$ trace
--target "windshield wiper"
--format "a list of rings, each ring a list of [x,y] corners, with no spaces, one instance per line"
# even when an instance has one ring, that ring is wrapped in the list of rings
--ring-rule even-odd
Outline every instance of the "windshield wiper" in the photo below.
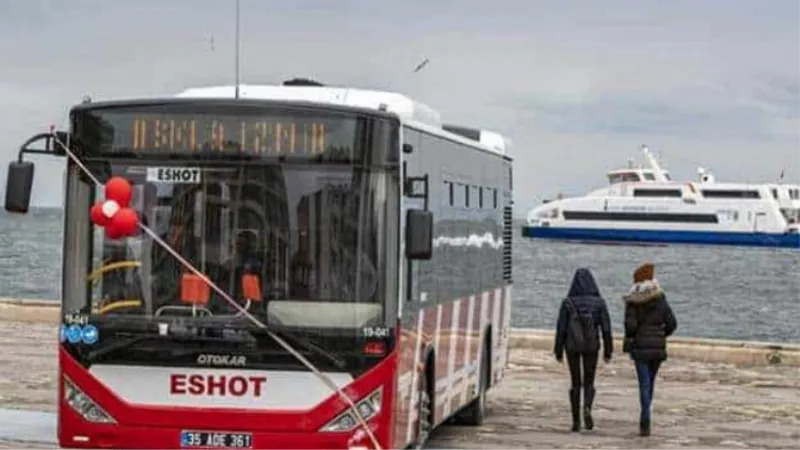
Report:
[[[129,347],[148,339],[157,339],[163,341],[176,341],[229,342],[228,338],[216,338],[205,336],[188,335],[183,333],[164,336],[152,332],[145,323],[138,322],[128,323],[128,321],[115,321],[115,325],[119,322],[118,326],[102,327],[135,332],[135,336],[118,340],[87,353],[86,357],[88,361],[92,362],[103,356]],[[293,344],[324,358],[333,364],[337,369],[342,370],[347,366],[347,362],[342,358],[308,340],[283,330],[252,328],[243,329],[236,327],[240,330],[245,331],[252,335],[265,333],[269,331]],[[192,325],[214,329],[220,325],[212,320],[204,320]]]
[[[148,333],[145,333],[123,339],[118,340],[87,353],[86,358],[90,363],[105,355],[128,348],[142,341],[150,339],[166,341],[170,341],[217,342],[225,341],[225,338],[217,338],[204,336],[188,335],[183,334],[179,335],[173,335],[163,336],[159,334]]]
[[[128,348],[147,339],[154,339],[174,341],[207,341],[228,342],[223,338],[213,338],[197,336],[177,335],[163,336],[156,334],[147,333],[138,335],[125,339],[119,340],[87,353],[86,358],[90,363],[105,355]],[[340,370],[344,369],[347,365],[346,361],[340,357],[303,338],[295,336],[284,331],[269,330],[280,337],[319,356],[323,357],[336,366]],[[191,352],[195,352],[194,348]]]
[[[119,340],[95,350],[93,350],[87,353],[86,358],[90,363],[107,354],[130,347],[143,340],[158,337],[158,335],[142,334],[125,339]]]
[[[347,365],[346,361],[337,355],[318,346],[310,341],[284,331],[268,330],[280,337],[304,348],[309,351],[325,358],[336,366],[340,370],[344,369]]]

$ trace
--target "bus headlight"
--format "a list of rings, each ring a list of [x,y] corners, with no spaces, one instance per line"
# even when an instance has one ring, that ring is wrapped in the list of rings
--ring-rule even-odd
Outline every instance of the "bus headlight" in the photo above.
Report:
[[[63,380],[64,386],[64,400],[70,407],[84,419],[90,422],[97,423],[116,423],[116,421],[98,405],[92,399],[73,384],[66,376]]]
[[[363,419],[367,421],[376,416],[380,413],[382,401],[382,387],[380,387],[356,403],[356,408]],[[335,418],[319,430],[323,432],[344,432],[349,431],[355,428],[359,425],[359,421],[353,413],[352,408],[348,408],[346,411]]]

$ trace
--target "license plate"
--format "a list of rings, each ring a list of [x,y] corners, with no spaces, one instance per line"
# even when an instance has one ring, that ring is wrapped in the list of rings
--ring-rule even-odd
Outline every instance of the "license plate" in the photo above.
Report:
[[[252,448],[252,435],[248,433],[210,432],[204,431],[181,431],[181,448]]]

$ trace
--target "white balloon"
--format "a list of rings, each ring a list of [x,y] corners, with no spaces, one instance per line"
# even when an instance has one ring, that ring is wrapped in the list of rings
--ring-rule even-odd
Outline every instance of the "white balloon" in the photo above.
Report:
[[[120,207],[116,201],[112,200],[106,200],[102,205],[101,210],[104,216],[110,219],[119,211]]]

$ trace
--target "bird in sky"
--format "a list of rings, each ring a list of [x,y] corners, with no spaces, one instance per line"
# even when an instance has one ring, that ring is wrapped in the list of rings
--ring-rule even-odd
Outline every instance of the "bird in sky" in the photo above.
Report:
[[[413,73],[419,72],[422,68],[423,68],[429,63],[429,59],[427,58],[425,58],[421,63],[417,65],[413,71]]]

